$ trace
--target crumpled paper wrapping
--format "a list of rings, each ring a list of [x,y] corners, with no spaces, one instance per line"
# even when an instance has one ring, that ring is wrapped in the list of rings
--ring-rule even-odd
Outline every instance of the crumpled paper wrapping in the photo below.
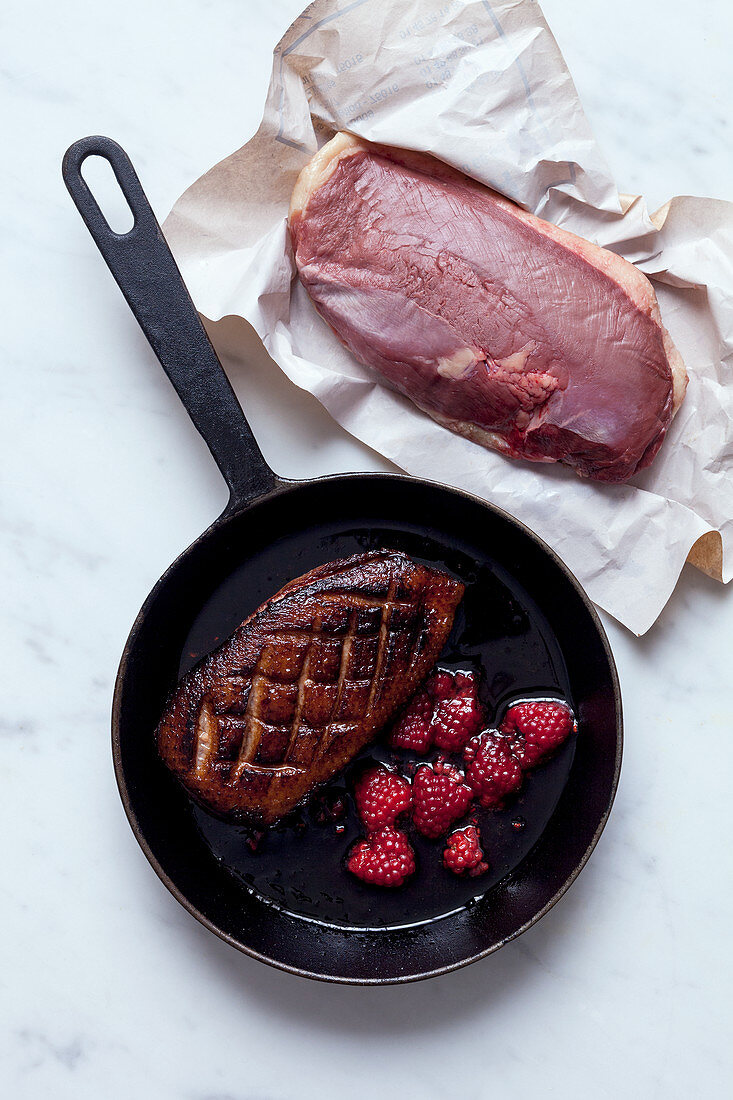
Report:
[[[661,612],[694,543],[699,563],[711,554],[724,582],[733,574],[733,480],[730,476],[733,387],[729,375],[733,353],[733,203],[686,197],[676,198],[651,217],[641,197],[620,196],[591,132],[560,50],[533,0],[318,0],[293,23],[277,47],[262,125],[250,142],[199,179],[178,201],[163,227],[199,311],[212,321],[235,314],[249,321],[280,368],[300,387],[313,393],[343,427],[408,473],[461,487],[507,510],[540,534],[570,566],[595,602],[639,635],[647,630]],[[565,468],[511,461],[444,430],[353,359],[316,313],[295,274],[285,223],[290,194],[298,172],[317,149],[340,128],[382,143],[430,152],[547,219],[615,251],[638,265],[654,281],[664,321],[686,362],[691,379],[684,402],[652,467],[621,487],[584,481]]]

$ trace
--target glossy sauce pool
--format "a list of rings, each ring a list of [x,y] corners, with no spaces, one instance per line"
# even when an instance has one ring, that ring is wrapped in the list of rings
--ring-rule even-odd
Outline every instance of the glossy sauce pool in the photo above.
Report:
[[[520,793],[503,810],[474,812],[490,870],[478,878],[457,877],[441,866],[445,839],[426,840],[407,828],[416,854],[417,873],[400,888],[386,889],[366,885],[345,870],[345,858],[354,841],[364,835],[350,794],[353,772],[367,761],[405,762],[435,758],[393,751],[381,743],[365,749],[325,790],[343,794],[347,809],[338,833],[334,822],[317,824],[312,807],[306,806],[287,822],[267,830],[255,852],[247,843],[249,832],[244,826],[224,823],[191,802],[198,830],[215,857],[243,886],[271,904],[302,918],[351,928],[378,928],[413,925],[438,918],[472,903],[510,873],[535,845],[552,814],[570,772],[576,743],[573,736],[549,762],[527,775]],[[317,541],[311,532],[288,535],[230,574],[206,602],[188,634],[180,664],[181,675],[230,635],[243,620],[287,582],[323,562],[382,547],[402,550],[415,560],[444,569],[465,582],[466,593],[456,615],[453,630],[438,664],[445,668],[475,670],[489,725],[496,724],[511,701],[528,697],[561,697],[575,709],[560,648],[543,614],[521,586],[490,558],[477,556],[475,542],[462,547],[459,539],[449,548],[426,527],[392,526],[340,528],[335,523],[333,530],[321,524]]]

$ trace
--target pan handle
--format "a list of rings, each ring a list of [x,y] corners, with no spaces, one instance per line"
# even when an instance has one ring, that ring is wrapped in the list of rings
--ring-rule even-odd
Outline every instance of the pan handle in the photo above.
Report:
[[[198,315],[129,157],[117,143],[105,136],[90,136],[74,143],[63,158],[62,173],[66,187],[93,238],[156,355],[213,456],[231,492],[228,510],[260,497],[272,489],[278,480],[264,459],[236,397]],[[112,232],[80,170],[86,158],[94,154],[107,159],[135,219],[128,233]]]

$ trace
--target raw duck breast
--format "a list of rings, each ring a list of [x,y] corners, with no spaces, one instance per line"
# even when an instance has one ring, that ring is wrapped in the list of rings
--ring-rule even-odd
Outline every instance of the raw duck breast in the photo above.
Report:
[[[651,462],[684,395],[687,378],[682,360],[662,324],[654,290],[646,277],[624,259],[530,214],[504,198],[431,157],[365,142],[340,132],[318,152],[300,174],[292,196],[289,225],[298,273],[317,310],[356,358],[374,370],[438,422],[467,438],[515,458],[566,463],[582,476],[610,482],[624,481]]]
[[[443,572],[416,563],[400,552],[379,550],[326,564],[290,582],[249,617],[226,642],[182,678],[156,731],[159,754],[195,799],[221,816],[272,824],[302,801],[313,788],[329,779],[376,737],[429,673],[446,641],[465,586]]]

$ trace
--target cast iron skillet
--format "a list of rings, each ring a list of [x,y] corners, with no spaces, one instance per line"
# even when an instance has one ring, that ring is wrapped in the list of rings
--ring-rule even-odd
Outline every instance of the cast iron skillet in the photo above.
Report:
[[[112,738],[115,770],[124,808],[138,841],[158,876],[183,906],[205,926],[239,950],[286,971],[323,980],[365,984],[403,982],[445,973],[493,952],[537,921],[563,894],[589,858],[609,815],[619,776],[622,745],[621,703],[615,666],[604,631],[589,600],[567,568],[539,538],[509,515],[467,494],[410,477],[387,474],[349,474],[296,482],[277,477],[266,464],[192,303],[129,159],[115,141],[91,136],[72,145],[63,161],[63,177],[73,200],[155,352],[226,480],[231,495],[224,513],[174,563],[155,586],[134,623],[121,660],[113,703]],[[453,657],[484,660],[488,667],[488,704],[493,707],[531,687],[569,695],[581,727],[576,743],[556,768],[564,769],[541,833],[481,898],[428,920],[391,919],[374,888],[374,913],[353,925],[296,914],[249,889],[225,853],[233,851],[231,827],[208,823],[157,758],[152,735],[168,695],[182,672],[229,634],[240,621],[287,580],[322,562],[379,544],[401,548],[416,557],[446,566],[468,583]],[[79,170],[93,153],[108,160],[134,215],[134,226],[127,234],[112,233]],[[544,780],[537,778],[532,789],[542,793]]]

